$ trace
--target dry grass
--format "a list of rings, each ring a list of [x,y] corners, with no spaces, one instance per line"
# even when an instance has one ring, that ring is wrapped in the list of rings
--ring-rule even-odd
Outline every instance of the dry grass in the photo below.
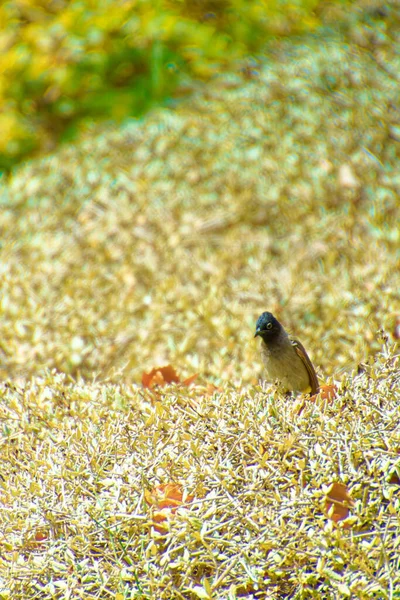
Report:
[[[29,163],[2,185],[0,347],[2,385],[0,598],[269,598],[394,598],[400,583],[398,559],[399,405],[398,356],[392,335],[399,312],[399,200],[398,25],[397,8],[393,2],[389,19],[368,13],[350,24],[346,37],[312,39],[301,47],[280,46],[253,79],[227,75],[174,111],[162,111],[126,128],[93,136],[46,159]],[[262,370],[253,334],[256,316],[268,308],[301,338],[323,378],[341,382],[335,401],[289,402],[257,384]],[[179,481],[196,499],[177,513],[164,537],[155,531],[143,492],[167,481]],[[158,401],[138,386],[143,370],[171,362],[184,377],[198,371],[201,381],[219,384],[223,390],[210,398],[202,388],[166,388]],[[334,526],[324,513],[324,494],[332,481],[344,481],[355,501],[349,529]]]
[[[3,386],[1,417],[3,423],[2,474],[2,598],[227,598],[386,597],[400,584],[398,498],[400,436],[398,422],[400,399],[397,393],[400,374],[388,356],[380,355],[376,365],[358,377],[344,380],[338,398],[332,402],[307,403],[299,416],[299,406],[256,386],[245,390],[228,387],[209,398],[194,388],[186,392],[171,387],[157,401],[136,385],[68,384],[62,374],[34,380],[23,387]],[[144,491],[162,480],[180,482],[196,499],[177,513],[162,535],[153,528],[152,509],[144,501]],[[355,502],[350,530],[334,526],[324,513],[324,495],[332,480],[346,483]]]

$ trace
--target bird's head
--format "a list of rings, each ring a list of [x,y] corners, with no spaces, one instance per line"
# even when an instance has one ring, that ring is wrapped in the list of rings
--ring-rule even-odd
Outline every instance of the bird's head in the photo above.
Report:
[[[270,341],[277,337],[281,331],[282,327],[278,320],[269,312],[264,312],[258,319],[256,324],[256,328],[255,337],[260,336],[265,341]]]

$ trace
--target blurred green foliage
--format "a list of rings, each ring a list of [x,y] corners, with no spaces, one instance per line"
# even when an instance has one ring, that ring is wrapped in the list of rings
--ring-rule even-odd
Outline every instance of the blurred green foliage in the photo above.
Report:
[[[187,78],[206,79],[247,54],[259,50],[269,35],[283,36],[312,29],[319,25],[324,4],[323,0],[115,0],[14,0],[2,3],[0,10],[0,132],[0,170],[6,170],[23,158],[35,152],[49,151],[60,141],[73,138],[77,129],[100,119],[120,120],[129,116],[137,116],[172,93]],[[334,4],[345,4],[346,0]]]

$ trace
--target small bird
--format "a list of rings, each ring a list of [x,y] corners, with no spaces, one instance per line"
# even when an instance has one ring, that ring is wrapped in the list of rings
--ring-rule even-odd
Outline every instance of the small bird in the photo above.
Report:
[[[315,370],[303,346],[298,340],[291,338],[276,318],[269,312],[263,312],[257,321],[255,337],[260,336],[262,340],[261,347],[262,358],[266,369],[268,380],[275,382],[282,388],[285,393],[298,392],[311,392],[312,395],[318,393],[319,385]]]

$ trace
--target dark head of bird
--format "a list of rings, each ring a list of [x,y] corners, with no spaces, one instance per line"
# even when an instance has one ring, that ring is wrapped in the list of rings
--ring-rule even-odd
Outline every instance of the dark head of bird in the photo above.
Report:
[[[266,343],[271,342],[276,339],[279,335],[282,329],[282,327],[278,320],[269,312],[264,312],[258,319],[256,324],[256,328],[255,337],[260,336]]]

